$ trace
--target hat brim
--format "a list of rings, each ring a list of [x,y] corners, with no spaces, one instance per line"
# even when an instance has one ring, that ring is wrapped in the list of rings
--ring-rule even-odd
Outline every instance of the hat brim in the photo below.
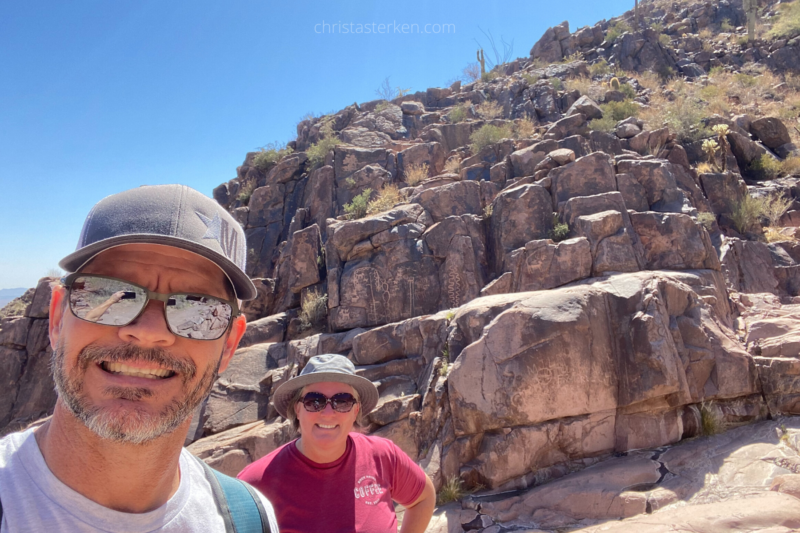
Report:
[[[361,406],[360,414],[365,415],[369,413],[376,407],[379,397],[378,391],[374,384],[369,380],[360,376],[336,372],[315,372],[310,374],[295,377],[280,385],[273,394],[272,399],[276,409],[280,415],[286,418],[288,405],[296,391],[310,384],[324,382],[335,382],[342,383],[352,386],[357,392]]]
[[[241,300],[251,300],[257,297],[257,290],[248,276],[234,263],[225,256],[195,242],[177,237],[157,234],[129,234],[107,238],[88,245],[66,256],[59,262],[59,266],[67,272],[75,272],[98,254],[110,248],[127,244],[158,244],[183,249],[197,254],[211,261],[221,268],[230,280],[233,286],[237,298]]]

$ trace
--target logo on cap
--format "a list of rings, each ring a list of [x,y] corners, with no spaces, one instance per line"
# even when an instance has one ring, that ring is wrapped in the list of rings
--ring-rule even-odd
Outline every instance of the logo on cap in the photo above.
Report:
[[[218,213],[215,213],[213,218],[209,218],[201,213],[196,211],[197,215],[206,226],[207,230],[201,239],[213,239],[217,241],[226,257],[235,263],[240,264],[240,253],[244,251],[239,247],[239,236],[236,228],[229,225],[227,220],[221,218]]]

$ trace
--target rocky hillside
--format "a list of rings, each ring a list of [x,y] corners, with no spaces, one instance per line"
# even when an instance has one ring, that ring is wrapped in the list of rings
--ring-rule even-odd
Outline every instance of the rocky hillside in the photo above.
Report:
[[[548,29],[527,56],[493,69],[476,80],[348,107],[336,113],[302,121],[290,145],[247,154],[234,179],[214,189],[214,197],[246,228],[249,270],[260,296],[245,306],[250,324],[241,349],[194,420],[189,449],[217,468],[231,474],[293,437],[270,403],[271,390],[300,371],[310,356],[331,352],[347,355],[381,391],[379,407],[364,420],[364,431],[391,438],[426,469],[443,496],[463,490],[480,491],[462,504],[460,530],[555,529],[656,511],[686,501],[712,505],[721,499],[698,501],[679,491],[666,482],[688,468],[686,462],[656,461],[668,445],[742,424],[800,414],[800,231],[800,21],[799,1],[761,4],[754,39],[748,39],[742,2],[641,2],[637,11],[571,33],[567,23]],[[48,352],[35,332],[46,322],[35,302],[47,299],[43,281],[24,317],[2,319],[0,338],[10,387],[3,389],[0,425],[13,430],[52,406],[51,389],[41,390]],[[560,477],[545,492],[620,469],[640,474],[619,479],[607,502],[566,508],[556,499],[540,499],[537,486]],[[760,472],[759,484],[768,488],[777,475],[797,472],[779,463]],[[778,455],[797,458],[796,447],[785,445]]]

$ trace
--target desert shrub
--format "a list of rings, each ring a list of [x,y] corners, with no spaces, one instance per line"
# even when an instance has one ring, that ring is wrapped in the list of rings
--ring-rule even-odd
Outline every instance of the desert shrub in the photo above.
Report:
[[[702,162],[697,165],[697,172],[701,174],[704,173],[711,173],[715,171],[714,167],[709,163],[707,162]]]
[[[388,184],[383,187],[375,199],[369,202],[367,206],[367,214],[371,215],[390,210],[397,204],[402,202],[403,198],[395,184]]]
[[[723,419],[722,421],[716,411],[710,403],[703,402],[700,407],[701,422],[703,434],[705,436],[712,436],[721,433],[725,430],[725,425]]]
[[[488,100],[476,106],[476,111],[482,118],[487,119],[493,119],[497,118],[501,116],[503,111],[502,106],[498,102],[494,101],[488,101]]]
[[[592,77],[599,76],[603,76],[608,74],[612,71],[610,67],[605,59],[601,59],[601,60],[589,66],[589,70]]]
[[[362,218],[367,215],[368,204],[373,191],[371,188],[367,188],[353,198],[351,202],[347,203],[343,206],[347,218],[351,220]]]
[[[765,207],[765,197],[756,197],[746,194],[741,201],[734,202],[731,208],[730,218],[739,233],[744,234],[760,223],[760,219],[764,215]]]
[[[700,212],[697,217],[697,221],[710,233],[713,229],[715,221],[716,223],[716,218],[714,214],[710,212]]]
[[[664,29],[664,27],[662,23],[658,22],[654,22],[650,24],[650,28],[654,31],[659,34],[663,33]]]
[[[444,483],[437,496],[437,504],[440,506],[463,499],[468,493],[468,492],[463,486],[462,480],[456,476],[453,476]]]
[[[667,47],[671,46],[671,38],[667,35],[663,33],[661,34],[660,34],[658,38],[659,42],[662,46]]]
[[[754,160],[747,166],[747,171],[751,177],[757,180],[771,180],[780,176],[782,172],[781,163],[773,157],[767,154],[764,154]]]
[[[490,82],[498,78],[499,74],[498,73],[494,71],[490,71],[485,73],[481,75],[481,81],[486,82]]]
[[[307,291],[303,296],[301,303],[301,311],[298,317],[300,321],[301,330],[305,330],[321,323],[321,322],[327,314],[327,302],[328,296],[319,292],[315,289]]]
[[[710,28],[706,27],[706,28],[701,29],[698,34],[699,37],[704,40],[708,40],[713,38],[713,32]]]
[[[569,226],[565,223],[561,223],[558,218],[558,215],[554,213],[552,222],[553,228],[549,232],[549,238],[555,242],[560,242],[564,240],[568,237],[569,233]]]
[[[375,92],[378,97],[384,100],[390,101],[396,98],[402,97],[410,92],[409,88],[404,89],[398,86],[392,87],[390,80],[390,77],[386,77],[379,87]]]
[[[589,130],[610,132],[615,130],[618,121],[614,120],[612,116],[610,115],[605,115],[601,118],[591,120],[588,124]]]
[[[775,192],[766,196],[766,197],[763,201],[763,216],[768,219],[769,225],[774,227],[779,225],[779,221],[788,210],[794,200],[782,193]]]
[[[600,106],[603,112],[604,118],[609,115],[614,121],[619,121],[633,116],[634,117],[638,115],[640,108],[637,104],[629,100],[627,100],[620,102],[609,102]]]
[[[480,64],[477,62],[473,62],[468,64],[462,71],[462,79],[467,82],[472,82],[476,81],[481,78],[481,73]]]
[[[526,118],[518,121],[514,124],[513,128],[514,132],[514,136],[521,139],[530,138],[534,136],[536,132],[536,126],[530,118]]]
[[[563,90],[563,83],[561,79],[557,78],[553,77],[555,78],[550,78],[550,82],[553,87],[556,91],[560,91]]]
[[[381,101],[375,106],[374,111],[376,112],[380,112],[385,110],[390,107],[390,103],[386,101]]]
[[[256,187],[254,182],[251,181],[244,184],[241,188],[236,198],[239,201],[244,205],[247,206],[252,195],[252,194]]]
[[[471,134],[470,139],[472,146],[472,150],[473,154],[477,154],[481,150],[487,146],[494,144],[505,138],[509,138],[513,136],[513,131],[509,125],[498,126],[486,124]]]
[[[457,174],[461,171],[461,160],[458,156],[453,156],[448,159],[445,163],[444,172],[448,173]]]
[[[493,204],[489,204],[484,207],[483,212],[483,218],[487,220],[490,219],[493,213]]]
[[[630,32],[631,30],[630,26],[624,21],[620,20],[611,25],[607,31],[605,40],[608,42],[613,43],[618,37],[627,32]]]
[[[781,173],[786,176],[800,175],[800,157],[796,156],[792,156],[784,160],[781,164]]]
[[[342,142],[334,133],[330,124],[326,124],[321,130],[324,136],[318,142],[313,144],[305,151],[308,158],[308,164],[311,169],[317,168],[323,165],[326,157],[331,150]]]
[[[637,95],[635,89],[631,85],[627,83],[620,84],[620,91],[625,95],[626,99],[634,99]]]
[[[447,113],[448,120],[452,123],[457,123],[465,121],[468,117],[467,104],[460,104]]]
[[[752,87],[758,84],[758,81],[756,77],[745,73],[736,73],[732,76],[737,84],[744,88]]]
[[[724,18],[721,23],[720,25],[720,29],[724,32],[729,32],[733,30],[734,29],[729,19],[728,18]]]
[[[767,35],[772,38],[788,37],[800,32],[800,3],[796,0],[791,3],[780,3],[780,12],[773,26],[769,31]]]
[[[588,95],[592,82],[590,78],[583,76],[566,79],[564,83],[566,90],[570,91],[577,90],[583,95]]]
[[[562,63],[569,63],[577,61],[582,61],[584,60],[584,56],[582,52],[578,51],[574,52],[574,53],[564,57],[562,60]]]
[[[533,85],[540,80],[540,76],[530,73],[524,73],[523,72],[522,77],[528,84],[529,85]]]
[[[267,171],[282,158],[292,153],[293,150],[289,147],[285,146],[281,148],[280,143],[274,142],[260,148],[253,160],[253,165],[258,169],[262,171]]]
[[[428,163],[423,163],[419,164],[411,164],[404,172],[404,177],[407,184],[411,186],[415,186],[428,177],[429,167]]]
[[[678,139],[685,142],[698,140],[710,136],[710,131],[702,125],[701,121],[704,114],[699,104],[690,100],[685,101],[677,100],[666,105],[662,112],[664,121],[669,127],[673,131],[677,134]]]

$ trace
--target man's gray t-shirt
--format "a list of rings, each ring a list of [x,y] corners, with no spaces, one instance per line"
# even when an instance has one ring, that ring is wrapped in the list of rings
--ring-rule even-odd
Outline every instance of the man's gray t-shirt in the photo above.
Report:
[[[148,513],[124,513],[101,506],[78,493],[57,479],[49,469],[41,453],[31,429],[20,433],[12,434],[0,440],[0,502],[3,508],[3,516],[0,533],[36,531],[147,533],[152,531],[171,532],[201,531],[206,532],[225,532],[225,527],[202,467],[186,449],[182,450],[179,462],[181,477],[178,490],[164,505]],[[274,511],[268,501],[262,497],[262,502],[269,516],[272,532],[278,532]]]

